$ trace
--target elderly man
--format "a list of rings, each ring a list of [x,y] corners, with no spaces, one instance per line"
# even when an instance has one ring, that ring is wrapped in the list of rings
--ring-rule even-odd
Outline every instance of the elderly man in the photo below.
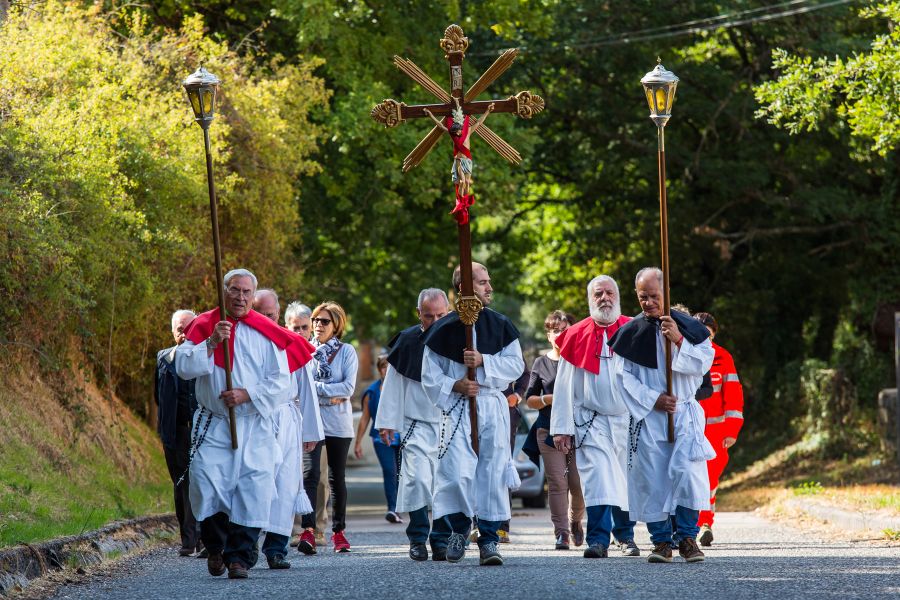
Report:
[[[196,315],[190,310],[183,309],[173,312],[170,325],[176,345],[160,351],[157,356],[157,368],[155,372],[154,396],[158,409],[158,432],[162,442],[168,470],[174,486],[174,500],[176,516],[179,524],[181,541],[180,556],[189,556],[202,548],[197,523],[192,514],[189,495],[189,479],[186,475],[179,485],[179,480],[187,471],[190,453],[192,416],[197,407],[193,382],[180,377],[175,366],[175,351],[185,340],[184,330]]]
[[[320,463],[319,468],[322,475],[319,479],[316,495],[316,544],[325,545],[326,541],[324,535],[327,518],[327,505],[330,494],[327,473],[327,452],[323,445],[320,452]],[[311,341],[313,336],[311,321],[312,311],[310,307],[298,301],[289,303],[285,311],[285,324],[288,329],[303,336],[307,341]],[[291,546],[297,546],[299,542],[299,535],[303,532],[302,519],[298,514],[294,520]],[[309,457],[304,455],[304,473],[307,469]]]
[[[465,350],[465,328],[457,312],[452,312],[431,327],[426,334],[422,370],[422,385],[432,401],[442,412],[433,504],[434,520],[444,518],[443,531],[453,532],[448,536],[442,535],[447,541],[446,561],[458,562],[464,557],[466,539],[473,515],[478,517],[480,565],[503,565],[503,560],[498,550],[498,531],[500,524],[511,516],[508,490],[517,488],[520,482],[511,457],[509,434],[509,408],[503,390],[521,375],[525,366],[516,329],[506,316],[487,308],[493,298],[488,270],[481,264],[473,263],[474,292],[485,306],[473,328],[474,350]],[[480,441],[479,454],[475,454],[470,442],[472,427],[468,405],[470,396],[476,398],[478,415],[477,432]],[[458,267],[453,276],[453,286],[461,293],[461,275]],[[468,368],[476,369],[476,381],[467,380]]]
[[[709,510],[709,484],[706,461],[716,455],[704,435],[705,415],[694,397],[704,375],[711,367],[714,355],[707,330],[700,322],[676,310],[669,317],[663,314],[663,274],[658,268],[645,268],[637,273],[635,285],[642,314],[620,328],[609,343],[616,355],[617,380],[634,423],[630,431],[629,512],[632,518],[646,522],[654,545],[648,561],[656,563],[672,561],[673,530],[670,515],[674,515],[675,535],[680,555],[689,563],[705,559],[696,542],[699,510]],[[672,394],[666,392],[665,346],[671,346]],[[667,413],[674,416],[675,444],[667,442]]]
[[[418,324],[400,332],[391,340],[387,371],[383,382],[375,425],[386,444],[390,443],[396,431],[401,431],[401,463],[396,511],[409,513],[410,520],[405,532],[410,542],[409,557],[416,561],[428,560],[428,551],[425,543],[432,529],[427,509],[432,505],[434,476],[437,461],[438,429],[442,413],[431,403],[421,383],[422,359],[424,351],[424,337],[429,328],[449,312],[449,301],[442,289],[428,288],[420,292],[417,304]],[[446,536],[431,535],[432,557],[435,561],[446,560]],[[438,529],[444,522],[439,520],[434,524]]]
[[[261,528],[268,526],[275,484],[275,469],[281,458],[274,428],[274,418],[282,405],[291,402],[291,365],[302,361],[303,348],[294,344],[297,337],[249,308],[258,282],[252,273],[242,268],[228,272],[224,278],[226,319],[220,321],[217,309],[200,314],[185,331],[187,340],[176,350],[176,368],[183,378],[195,380],[196,399],[201,407],[195,417],[194,455],[191,467],[190,496],[194,516],[201,522],[201,537],[209,553],[207,564],[210,575],[222,575],[227,567],[229,579],[246,578],[255,560],[257,538]],[[225,344],[231,349],[232,390],[225,390]],[[233,407],[238,447],[232,450],[228,409]]]
[[[296,334],[298,339],[293,343],[304,350],[305,363],[294,371],[291,395],[294,400],[281,406],[275,415],[276,438],[281,451],[281,461],[276,470],[275,481],[275,496],[272,502],[269,521],[262,549],[270,569],[286,569],[291,567],[286,557],[295,515],[310,513],[312,508],[302,484],[302,453],[312,450],[318,441],[324,438],[316,393],[314,386],[314,361],[310,360],[315,349],[300,334]],[[276,293],[270,289],[259,289],[254,296],[254,309],[277,324],[280,316],[280,304]]]
[[[574,450],[587,513],[587,525],[585,558],[607,558],[613,523],[613,509],[624,511],[628,508],[627,485],[627,459],[628,411],[617,390],[612,355],[607,343],[616,331],[631,319],[621,315],[619,290],[615,281],[609,276],[599,275],[586,286],[590,316],[565,330],[557,339],[560,350],[560,359],[554,391],[550,431],[557,449],[566,455]]]
[[[307,341],[311,341],[312,335],[311,317],[312,311],[308,306],[297,301],[289,303],[285,311],[285,324],[288,329],[303,336]]]

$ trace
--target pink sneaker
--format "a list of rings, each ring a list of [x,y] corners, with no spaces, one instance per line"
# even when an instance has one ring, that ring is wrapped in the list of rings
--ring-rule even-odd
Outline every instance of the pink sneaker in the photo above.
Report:
[[[344,534],[342,530],[334,533],[331,538],[332,543],[334,547],[334,552],[344,553],[348,553],[351,551],[351,547]]]

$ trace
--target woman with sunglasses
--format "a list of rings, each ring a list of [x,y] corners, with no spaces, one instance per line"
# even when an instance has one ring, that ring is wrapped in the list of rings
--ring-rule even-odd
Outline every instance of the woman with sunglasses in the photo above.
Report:
[[[543,457],[545,472],[548,481],[550,510],[555,536],[555,549],[568,551],[570,542],[580,547],[584,540],[583,520],[585,507],[578,471],[574,460],[567,461],[567,456],[552,445],[552,437],[548,443],[553,397],[553,392],[560,356],[556,340],[562,332],[575,323],[574,316],[561,310],[555,310],[546,317],[543,327],[552,350],[534,360],[526,393],[526,406],[538,411],[538,416],[533,424],[527,441],[523,449],[535,464],[539,464],[538,457]]]
[[[344,534],[347,499],[345,471],[350,446],[354,436],[352,407],[350,402],[355,386],[358,367],[358,357],[352,345],[341,342],[346,326],[346,313],[340,305],[329,301],[318,305],[312,312],[316,366],[315,385],[319,402],[325,437],[310,454],[309,468],[304,475],[304,486],[313,505],[313,512],[303,516],[302,531],[297,549],[307,555],[316,554],[315,529],[315,508],[316,491],[320,477],[319,458],[323,445],[326,449],[330,485],[333,495],[332,542],[335,552],[350,552],[350,545]]]

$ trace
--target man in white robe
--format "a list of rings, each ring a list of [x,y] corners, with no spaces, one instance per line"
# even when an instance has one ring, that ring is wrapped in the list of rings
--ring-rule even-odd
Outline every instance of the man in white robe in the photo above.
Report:
[[[449,301],[443,290],[431,288],[420,291],[417,304],[417,312],[420,323],[401,332],[391,341],[386,375],[383,383],[375,425],[385,443],[389,444],[397,431],[401,432],[401,460],[396,511],[409,513],[409,523],[405,531],[410,543],[409,557],[417,561],[427,560],[428,554],[426,544],[432,529],[428,511],[432,504],[441,411],[430,401],[421,382],[422,357],[424,352],[424,336],[431,325],[449,313]],[[432,557],[434,561],[446,560],[446,546],[441,545],[441,535],[431,536]],[[434,524],[439,529],[444,522],[440,520]]]
[[[649,562],[672,562],[673,527],[670,516],[674,516],[675,536],[680,555],[689,563],[705,559],[696,542],[699,511],[709,509],[709,488],[706,461],[715,454],[704,434],[705,420],[703,410],[695,399],[695,394],[712,363],[714,355],[707,330],[698,321],[678,311],[672,311],[670,316],[663,315],[663,297],[662,272],[655,268],[645,268],[638,272],[635,283],[642,314],[620,328],[609,344],[616,354],[618,381],[626,404],[635,424],[630,435],[629,512],[632,519],[646,522],[654,547]],[[672,395],[666,393],[665,344],[670,344],[672,353]],[[667,413],[674,414],[675,444],[667,442]]]
[[[613,524],[613,510],[628,511],[627,468],[628,411],[618,391],[611,351],[607,345],[608,339],[630,319],[621,315],[619,292],[616,282],[608,276],[600,275],[592,280],[587,287],[590,316],[565,330],[557,340],[560,350],[560,360],[554,390],[550,428],[557,449],[567,455],[573,448],[581,482],[587,515],[587,524],[585,558],[607,558]]]
[[[185,331],[187,339],[176,351],[176,368],[183,378],[195,380],[196,398],[201,408],[195,413],[193,457],[190,468],[190,500],[196,519],[201,522],[201,537],[209,552],[208,569],[213,576],[224,574],[227,565],[229,578],[246,578],[256,556],[256,545],[260,529],[267,526],[274,490],[274,474],[281,457],[275,437],[273,417],[282,405],[291,401],[291,382],[288,351],[290,340],[278,333],[283,330],[249,308],[257,285],[253,274],[243,268],[228,273],[224,279],[227,319],[220,322],[217,308],[199,315]],[[224,344],[231,346],[232,390],[225,391]],[[229,406],[234,409],[238,448],[232,450],[228,411]]]
[[[473,328],[475,351],[465,351],[465,331],[457,313],[452,312],[431,327],[426,335],[422,369],[422,384],[431,400],[442,412],[433,504],[433,519],[444,519],[443,530],[452,532],[447,538],[447,562],[458,562],[464,557],[466,538],[474,515],[478,519],[480,565],[503,565],[503,560],[498,550],[500,524],[511,517],[509,490],[517,488],[520,482],[512,460],[509,444],[509,409],[503,390],[521,375],[525,367],[516,329],[506,317],[486,307],[492,298],[489,273],[483,265],[473,263],[474,291],[485,306]],[[477,432],[480,450],[478,456],[473,451],[470,438],[472,427],[469,418],[468,397],[476,397],[478,415]],[[476,382],[466,379],[469,367],[476,369]],[[454,275],[454,285],[459,291],[461,279],[457,271]]]
[[[276,438],[283,457],[275,476],[275,495],[272,502],[269,520],[262,549],[270,569],[288,569],[290,565],[286,558],[295,515],[309,513],[313,509],[303,487],[302,468],[303,451],[312,451],[318,441],[324,438],[318,402],[314,386],[314,362],[310,360],[315,348],[300,335],[296,335],[299,339],[294,343],[305,349],[307,357],[303,365],[290,365],[297,368],[292,372],[291,389],[292,401],[281,406],[275,415]],[[272,289],[260,289],[254,294],[253,309],[278,324],[280,315],[280,305],[277,294]]]

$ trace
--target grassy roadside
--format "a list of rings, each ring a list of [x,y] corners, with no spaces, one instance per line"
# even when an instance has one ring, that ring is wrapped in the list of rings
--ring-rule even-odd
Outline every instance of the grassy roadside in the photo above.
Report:
[[[783,448],[739,471],[729,474],[726,470],[726,478],[720,484],[717,499],[717,509],[721,511],[746,511],[761,508],[772,514],[784,514],[783,508],[790,498],[807,497],[844,510],[900,517],[900,466],[894,458],[875,453],[855,458],[822,459],[808,442],[801,441]],[[884,538],[892,539],[893,532],[882,532]]]
[[[0,377],[0,548],[22,542],[30,543],[98,528],[114,520],[171,511],[171,487],[160,445],[154,433],[117,400],[105,400],[96,388],[83,380],[74,385],[74,393],[61,395],[39,378],[10,374],[5,368]]]

